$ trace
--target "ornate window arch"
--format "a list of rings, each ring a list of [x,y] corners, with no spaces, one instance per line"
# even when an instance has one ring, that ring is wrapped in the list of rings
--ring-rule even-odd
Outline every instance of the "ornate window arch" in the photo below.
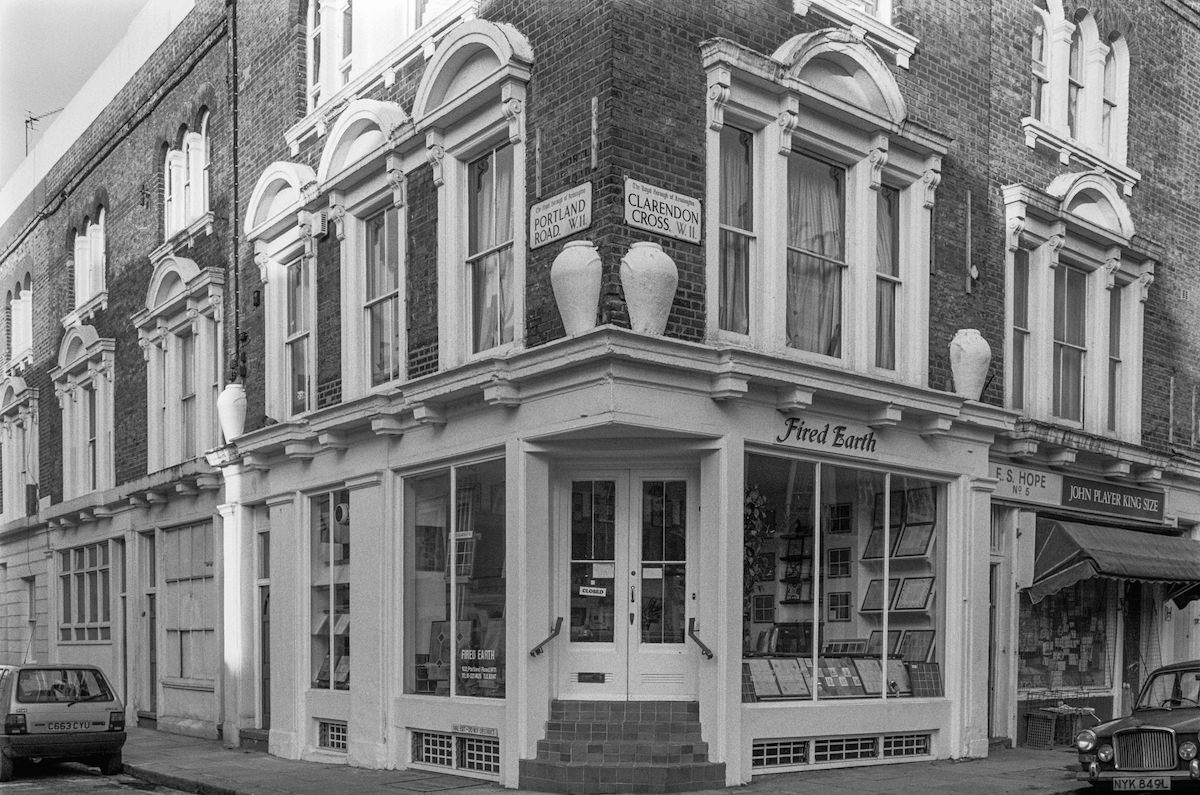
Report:
[[[949,139],[912,123],[893,75],[872,48],[842,30],[829,29],[793,37],[769,57],[720,38],[702,43],[701,52],[708,83],[708,214],[708,337],[765,349],[790,357],[845,367],[923,386],[927,378],[927,330],[898,323],[898,318],[926,315],[928,307],[929,212]],[[821,212],[804,214],[804,208],[819,207]]]
[[[95,329],[89,325],[77,325],[68,329],[60,345],[56,368],[51,373],[62,414],[62,457],[63,499],[69,499],[113,486],[115,482],[112,439],[114,402],[113,381],[115,339],[100,339]]]
[[[27,271],[10,286],[6,293],[6,314],[9,349],[8,371],[15,373],[21,371],[32,362],[33,354],[33,283],[31,273]]]
[[[163,224],[165,245],[169,248],[187,246],[202,233],[211,234],[214,221],[209,202],[210,158],[210,134],[211,114],[207,106],[200,106],[190,126],[182,124],[172,144],[164,144],[162,153],[163,163]]]
[[[525,224],[525,154],[524,101],[534,54],[525,37],[509,24],[472,19],[455,26],[439,44],[418,86],[413,113],[418,133],[423,133],[438,195],[439,319],[439,354],[441,367],[455,366],[484,353],[491,355],[521,348],[524,343]]]
[[[222,340],[221,331],[224,273],[220,268],[199,268],[193,260],[167,255],[157,262],[147,290],[144,308],[132,317],[147,364],[147,435],[148,471],[152,472],[193,459],[219,443],[215,406],[216,397],[222,387]]]
[[[1143,305],[1154,278],[1155,259],[1135,243],[1135,226],[1118,184],[1101,172],[1062,174],[1043,191],[1019,184],[1004,188],[1008,228],[1006,283],[1006,339],[1005,372],[1007,405],[1030,416],[1136,444],[1140,442],[1143,323]]]

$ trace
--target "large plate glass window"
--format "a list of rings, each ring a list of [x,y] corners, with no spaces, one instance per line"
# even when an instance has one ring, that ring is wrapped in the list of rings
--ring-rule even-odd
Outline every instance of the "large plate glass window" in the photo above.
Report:
[[[348,690],[350,686],[351,583],[350,579],[351,525],[349,490],[339,490],[320,495],[311,500],[311,684],[314,689]]]

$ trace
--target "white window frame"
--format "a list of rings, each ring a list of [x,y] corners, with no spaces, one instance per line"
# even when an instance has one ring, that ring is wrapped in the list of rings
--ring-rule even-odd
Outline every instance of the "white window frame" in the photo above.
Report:
[[[51,373],[62,414],[62,456],[63,498],[67,500],[95,491],[111,488],[115,483],[113,452],[113,432],[115,339],[101,339],[92,326],[77,326],[68,330],[60,346],[57,366]],[[94,427],[89,410],[89,393],[94,396]]]
[[[132,316],[147,365],[147,444],[148,472],[155,472],[199,456],[220,443],[214,419],[216,397],[223,385],[222,305],[224,292],[224,272],[218,268],[200,269],[191,259],[169,256],[157,262],[147,293],[145,308]],[[186,450],[180,429],[182,405],[180,361],[182,353],[181,336],[195,335],[194,384],[196,388],[191,451]],[[202,388],[211,383],[212,389]]]
[[[310,323],[307,365],[309,374],[308,412],[316,408],[316,349],[317,345],[314,226],[324,225],[324,217],[301,209],[304,186],[316,183],[316,174],[309,166],[278,160],[264,171],[252,193],[243,227],[246,238],[252,242],[264,292],[265,346],[270,353],[265,357],[265,409],[268,416],[281,421],[302,415],[292,412],[290,369],[287,346],[289,336],[287,330],[288,304],[287,269],[303,259],[313,280],[308,309]]]
[[[346,401],[374,392],[388,392],[405,379],[407,367],[406,279],[407,241],[406,173],[422,164],[422,154],[409,117],[396,103],[357,99],[338,118],[322,152],[317,179],[324,193],[306,206],[317,208],[326,200],[329,209],[315,209],[310,217],[320,227],[327,216],[332,222],[328,227],[340,243],[342,336],[342,401]],[[366,221],[389,208],[395,208],[399,270],[397,278],[396,321],[400,366],[397,378],[372,385],[369,350],[369,332],[364,307],[368,304],[365,267]]]
[[[924,386],[927,378],[928,330],[923,324],[896,324],[895,368],[876,366],[876,192],[882,184],[899,191],[899,285],[895,313],[898,318],[928,316],[928,281],[930,242],[930,214],[947,139],[906,123],[906,108],[888,68],[870,48],[845,34],[826,32],[792,39],[769,57],[720,39],[702,45],[703,63],[708,75],[707,206],[720,207],[720,130],[727,124],[754,134],[757,245],[751,250],[749,334],[743,335],[719,329],[720,245],[718,213],[707,213],[706,258],[707,298],[707,336],[710,341],[749,346],[781,356]],[[794,150],[846,168],[845,268],[842,289],[841,355],[830,356],[789,347],[786,337],[787,287],[787,202],[767,198],[788,196],[787,159]],[[841,88],[802,75],[805,67],[823,57],[844,58],[847,52],[858,64],[863,97],[874,97],[871,107],[856,107],[838,97]],[[891,116],[893,135],[880,134],[881,115]],[[789,66],[781,77],[779,63]]]
[[[166,149],[164,153],[163,178],[163,207],[164,238],[166,245],[189,245],[200,233],[211,234],[214,220],[209,201],[210,158],[209,145],[210,111],[204,110],[198,118],[196,130],[181,129],[177,148]]]
[[[919,42],[916,37],[893,26],[893,0],[793,0],[793,13],[805,17],[811,10],[849,30],[861,31],[869,42],[892,55],[897,66],[907,69]]]
[[[418,132],[423,133],[438,195],[438,249],[439,365],[443,370],[485,357],[503,356],[525,347],[525,279],[527,250],[525,217],[526,209],[526,140],[523,111],[533,54],[526,39],[513,28],[477,19],[461,23],[446,35],[431,58],[419,85],[413,111]],[[468,211],[467,180],[469,164],[507,140],[513,147],[513,304],[513,339],[484,351],[473,351],[471,301],[472,287],[466,264],[469,256],[467,239]],[[453,79],[460,72],[480,71],[485,70],[467,85]]]
[[[0,498],[0,522],[7,522],[27,515],[27,487],[37,485],[39,475],[39,451],[38,390],[27,386],[23,378],[10,375],[0,386]]]
[[[1155,260],[1135,246],[1133,224],[1117,183],[1104,176],[1092,172],[1059,176],[1044,192],[1019,184],[1003,188],[1008,230],[1006,250],[1005,302],[1005,383],[1013,384],[1014,260],[1018,247],[1027,251],[1029,264],[1026,366],[1023,414],[1032,418],[1140,445],[1141,435],[1142,365],[1144,303],[1154,278]],[[1078,421],[1055,415],[1053,394],[1054,316],[1054,280],[1056,268],[1071,266],[1086,273],[1085,361],[1083,367],[1083,417]],[[1110,427],[1110,357],[1109,316],[1112,290],[1121,290],[1120,322],[1121,326],[1120,376],[1112,394],[1118,402],[1115,413],[1116,427]],[[1006,407],[1016,407],[1010,386],[1005,393]]]
[[[1043,98],[1043,113],[1039,119],[1031,113],[1020,119],[1027,147],[1034,148],[1039,144],[1057,152],[1061,165],[1076,163],[1102,171],[1121,185],[1124,195],[1130,195],[1142,176],[1127,165],[1128,98],[1130,55],[1125,38],[1119,36],[1106,44],[1091,14],[1085,14],[1076,23],[1064,17],[1062,3],[1050,2],[1047,10],[1034,8],[1046,31],[1046,81]],[[1080,41],[1080,86],[1075,135],[1068,121],[1068,99],[1073,82],[1070,73],[1071,41],[1078,34]],[[1105,64],[1110,54],[1113,58],[1112,92],[1106,91]],[[1110,108],[1109,141],[1105,144],[1105,106]],[[1030,102],[1025,102],[1025,110],[1031,110]],[[1031,70],[1036,70],[1031,54]]]
[[[113,583],[114,570],[112,553],[108,539],[96,543],[56,550],[58,563],[58,582],[56,592],[59,609],[59,631],[56,642],[63,644],[80,644],[95,643],[108,645],[112,643]]]
[[[106,259],[106,208],[100,205],[96,210],[95,221],[85,218],[74,240],[73,253],[74,282],[73,287],[73,309],[61,320],[64,328],[87,323],[94,319],[97,312],[107,308]]]
[[[32,362],[33,354],[33,300],[32,277],[30,273],[26,273],[22,279],[15,283],[8,293],[7,319],[9,326],[9,359],[7,369],[10,373],[20,372]]]

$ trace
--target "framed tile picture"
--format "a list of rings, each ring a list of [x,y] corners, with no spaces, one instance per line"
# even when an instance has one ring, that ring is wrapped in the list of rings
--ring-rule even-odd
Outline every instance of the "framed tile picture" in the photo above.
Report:
[[[899,590],[892,603],[892,610],[926,610],[931,595],[934,577],[907,577],[901,582]]]
[[[872,579],[868,585],[860,610],[862,612],[881,612],[884,606],[883,579]],[[889,604],[895,596],[900,582],[899,578],[892,578],[888,580]]]
[[[905,521],[909,524],[921,524],[925,523],[932,524],[936,522],[937,514],[936,489],[932,486],[910,489],[906,493],[907,507]]]
[[[924,524],[908,524],[904,526],[893,549],[893,557],[917,557],[926,555],[933,536],[934,525],[930,523]]]
[[[888,510],[888,523],[891,528],[898,529],[905,520],[906,510],[906,491],[893,491],[890,495],[890,503],[885,507],[885,495],[881,493],[875,495],[875,499],[872,526],[881,529],[884,525],[885,510]]]
[[[898,645],[898,653],[905,662],[923,662],[927,660],[933,647],[936,631],[932,629],[915,629],[905,631],[904,635]]]
[[[878,656],[883,653],[882,646],[882,630],[873,630],[870,634],[867,641],[866,652],[869,655]],[[888,643],[887,654],[891,655],[896,654],[901,644],[902,630],[888,630]]]

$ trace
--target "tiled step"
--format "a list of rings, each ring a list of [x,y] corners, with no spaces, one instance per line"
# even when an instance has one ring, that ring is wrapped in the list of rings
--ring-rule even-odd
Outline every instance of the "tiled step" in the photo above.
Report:
[[[679,742],[700,742],[700,727],[698,722],[660,722],[656,721],[638,722],[628,721],[603,723],[592,721],[559,721],[551,720],[546,725],[546,739],[561,740],[601,741],[608,740],[661,740]]]
[[[725,788],[725,763],[661,764],[615,764],[607,765],[572,764],[539,760],[520,760],[519,788],[538,791],[568,793],[666,793]]]
[[[598,742],[582,740],[561,740],[545,739],[537,742],[537,759],[572,763],[615,763],[666,764],[706,762],[708,758],[707,744],[703,742],[673,742],[638,740],[610,740]]]

